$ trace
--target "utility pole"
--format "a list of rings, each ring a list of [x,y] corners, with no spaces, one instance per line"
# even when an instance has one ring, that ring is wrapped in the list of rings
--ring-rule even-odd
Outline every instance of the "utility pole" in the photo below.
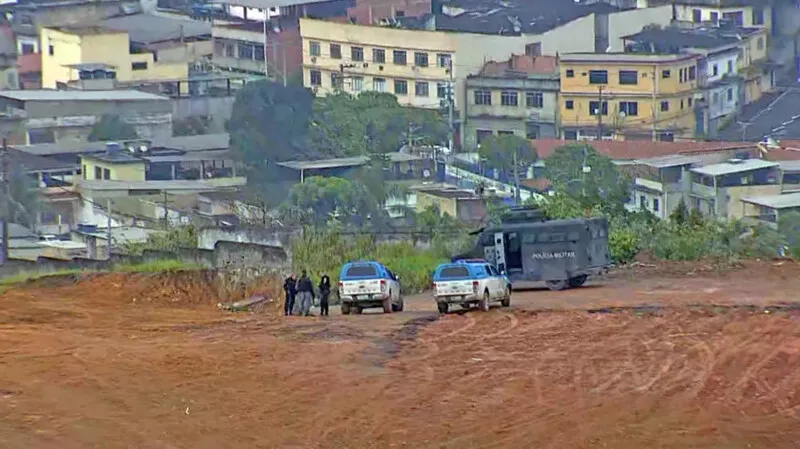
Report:
[[[603,113],[603,92],[604,86],[598,86],[598,107],[597,111],[598,123],[598,140],[602,140],[603,134],[603,123],[602,119]]]
[[[449,82],[447,88],[448,114],[448,121],[449,125],[448,132],[448,147],[450,154],[453,154],[454,136],[454,120],[453,115],[454,91],[454,80],[452,56],[449,59],[448,64]]]
[[[2,229],[0,232],[2,235],[2,248],[0,248],[0,264],[4,264],[8,260],[9,238],[9,230],[8,215],[9,203],[8,199],[10,195],[9,180],[9,168],[7,142],[6,138],[2,138],[2,154],[0,154],[0,175],[2,175],[2,194],[0,206],[2,206],[0,219],[2,219]]]
[[[288,83],[287,74],[287,62],[286,47],[285,45],[281,45],[282,55],[282,59],[283,65],[282,69],[283,77],[283,83],[284,87],[287,87]]]
[[[264,69],[266,78],[269,79],[268,51],[269,46],[268,45],[268,31],[267,27],[268,17],[268,10],[265,9],[265,15],[263,25],[264,49],[264,61],[265,67]]]
[[[168,194],[166,190],[164,190],[163,192],[163,196],[164,218],[164,231],[168,230],[169,225],[168,212]]]
[[[107,230],[106,235],[107,239],[106,252],[107,259],[110,259],[111,253],[112,239],[111,228],[112,224],[111,213],[111,203],[110,199],[106,199],[107,213]]]
[[[515,193],[515,205],[519,206],[519,203],[521,199],[520,189],[520,185],[519,170],[518,163],[517,150],[515,149],[512,156],[513,158],[513,163],[515,183],[516,192]]]

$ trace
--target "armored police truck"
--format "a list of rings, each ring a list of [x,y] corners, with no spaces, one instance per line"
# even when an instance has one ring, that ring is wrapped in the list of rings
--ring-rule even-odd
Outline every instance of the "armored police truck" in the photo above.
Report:
[[[601,218],[546,220],[541,211],[524,207],[514,209],[502,219],[500,224],[479,230],[476,247],[458,258],[481,257],[494,264],[500,272],[505,272],[513,286],[529,282],[544,282],[552,290],[581,287],[590,275],[600,274],[608,270],[612,264],[609,249],[607,219]]]

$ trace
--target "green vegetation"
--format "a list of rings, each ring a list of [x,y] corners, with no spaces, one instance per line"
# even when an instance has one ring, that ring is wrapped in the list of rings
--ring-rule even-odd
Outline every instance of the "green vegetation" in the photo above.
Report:
[[[127,242],[120,246],[124,254],[140,255],[146,250],[172,252],[176,252],[181,249],[188,248],[197,248],[197,233],[195,228],[190,225],[173,228],[166,232],[159,232],[148,235],[146,241],[137,243]]]
[[[517,167],[526,167],[534,163],[537,159],[537,155],[535,150],[531,145],[529,141],[517,135],[493,135],[481,144],[478,152],[481,158],[486,160],[493,167],[508,172],[513,173],[514,168],[514,160],[516,157]]]
[[[87,140],[91,142],[106,141],[131,140],[138,139],[138,134],[135,128],[116,115],[103,115],[93,126]]]

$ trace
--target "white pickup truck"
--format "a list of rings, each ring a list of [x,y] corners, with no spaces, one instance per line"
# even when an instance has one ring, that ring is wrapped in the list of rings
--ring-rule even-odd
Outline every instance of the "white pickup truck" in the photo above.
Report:
[[[464,308],[468,308],[477,303],[480,309],[488,311],[492,302],[498,302],[504,307],[509,307],[511,299],[511,284],[507,277],[497,271],[495,267],[482,260],[463,260],[439,265],[434,274],[433,290],[439,313],[447,313],[451,304],[457,304]]]
[[[376,307],[382,308],[385,313],[398,312],[403,310],[403,301],[399,279],[387,268],[378,262],[372,261],[345,263],[340,273],[339,292],[342,314],[346,315],[351,313],[360,314],[365,308]]]

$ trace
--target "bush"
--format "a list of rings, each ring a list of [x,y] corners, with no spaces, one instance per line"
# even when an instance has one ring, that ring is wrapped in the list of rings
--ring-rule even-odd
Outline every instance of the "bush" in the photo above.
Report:
[[[632,229],[626,228],[612,228],[609,233],[609,247],[613,261],[617,264],[625,264],[631,262],[639,252],[640,246],[640,241],[638,235]]]

